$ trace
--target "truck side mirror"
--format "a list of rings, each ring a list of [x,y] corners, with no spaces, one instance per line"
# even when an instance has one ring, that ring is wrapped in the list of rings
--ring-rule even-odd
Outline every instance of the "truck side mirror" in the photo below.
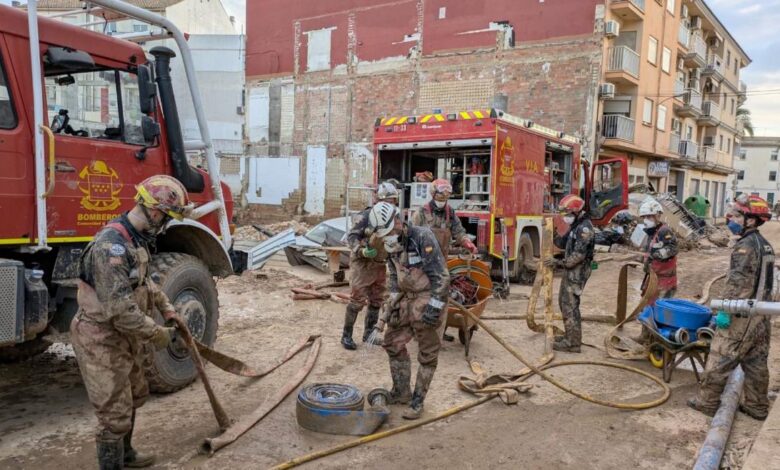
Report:
[[[150,117],[146,115],[142,115],[141,122],[142,120],[142,132],[144,139],[145,143],[153,144],[155,140],[160,134],[160,125],[155,120]]]
[[[151,114],[154,110],[154,99],[156,96],[156,88],[150,67],[146,65],[139,65],[137,74],[139,91],[140,104],[141,112],[146,115]]]

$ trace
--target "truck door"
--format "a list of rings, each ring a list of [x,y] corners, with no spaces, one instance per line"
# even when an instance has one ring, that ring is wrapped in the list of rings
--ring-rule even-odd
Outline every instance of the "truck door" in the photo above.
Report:
[[[134,185],[148,176],[166,172],[166,160],[161,147],[155,143],[145,143],[141,125],[141,113],[137,77],[132,66],[102,61],[96,57],[94,67],[76,70],[57,70],[44,63],[46,114],[48,124],[54,133],[56,158],[55,187],[49,201],[49,237],[55,242],[92,236],[99,227],[130,208],[135,194]]]
[[[18,84],[23,83],[16,75],[5,43],[4,36],[0,33],[0,216],[3,221],[0,227],[0,244],[19,244],[29,238],[33,228],[35,215],[34,208],[34,171],[30,163],[31,134]]]
[[[591,218],[594,225],[601,226],[606,225],[616,213],[628,207],[628,167],[627,162],[623,157],[618,159],[602,160],[596,162],[592,165],[586,188],[586,196],[589,206]]]

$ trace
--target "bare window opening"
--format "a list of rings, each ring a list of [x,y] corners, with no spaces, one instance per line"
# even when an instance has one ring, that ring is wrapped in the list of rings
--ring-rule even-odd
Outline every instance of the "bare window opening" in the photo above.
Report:
[[[334,28],[327,28],[320,30],[310,31],[306,33],[308,37],[307,48],[307,71],[312,71],[329,70],[331,67],[331,33]]]

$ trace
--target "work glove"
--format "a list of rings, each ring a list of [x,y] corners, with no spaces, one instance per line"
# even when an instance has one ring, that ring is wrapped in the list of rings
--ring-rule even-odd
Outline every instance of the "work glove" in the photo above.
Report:
[[[550,268],[554,269],[557,268],[562,267],[562,261],[554,258],[551,258],[544,261],[544,266]]]
[[[469,239],[465,239],[462,243],[462,247],[468,250],[473,254],[475,255],[478,253],[478,249],[474,243]]]
[[[176,328],[172,327],[159,327],[151,339],[151,341],[156,350],[161,350],[167,347],[172,343],[175,333]]]
[[[365,258],[371,259],[375,258],[378,254],[377,250],[375,248],[371,247],[366,247],[361,249],[361,255]]]
[[[422,316],[422,322],[428,325],[433,327],[437,326],[440,317],[445,303],[435,298],[431,298],[426,306]]]
[[[715,324],[718,329],[728,329],[731,323],[731,316],[727,313],[723,311],[719,311],[715,317]]]

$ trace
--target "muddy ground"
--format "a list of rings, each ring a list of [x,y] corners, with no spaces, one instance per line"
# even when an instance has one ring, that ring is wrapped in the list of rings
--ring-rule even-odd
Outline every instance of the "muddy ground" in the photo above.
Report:
[[[658,408],[633,413],[587,404],[535,378],[533,390],[512,407],[494,400],[445,420],[308,464],[307,468],[528,468],[669,469],[690,467],[711,420],[685,406],[685,400],[696,392],[693,372],[680,369],[673,375],[671,400]],[[356,384],[365,391],[390,384],[386,356],[381,349],[347,352],[338,345],[345,306],[328,301],[291,301],[289,287],[327,280],[326,276],[306,267],[282,268],[276,265],[259,278],[252,273],[219,281],[221,313],[217,348],[259,366],[280,355],[302,335],[322,334],[323,342],[319,358],[306,382],[338,382]],[[17,365],[0,365],[0,468],[40,468],[77,469],[94,467],[94,418],[69,345],[57,343],[45,354]],[[231,446],[209,458],[195,453],[203,439],[217,434],[217,428],[199,381],[177,393],[153,397],[139,412],[135,444],[160,456],[156,468],[266,468],[297,456],[344,442],[352,438],[319,434],[300,429],[295,422],[295,394],[291,394],[278,408]],[[555,369],[551,374],[570,385],[601,398],[639,402],[658,396],[657,387],[649,381],[616,371],[588,366]],[[209,366],[208,371],[227,411],[236,418],[247,413],[282,386],[304,362],[304,353],[263,379],[253,380],[234,377]],[[426,406],[428,416],[475,398],[457,389],[456,378],[469,371],[460,343],[445,343]],[[680,296],[694,299],[707,280],[728,269],[728,248],[685,253],[680,256]],[[594,272],[583,299],[583,314],[614,314],[618,264],[606,261]],[[522,367],[483,331],[476,332],[471,352],[490,372],[514,372]],[[492,325],[528,358],[540,356],[544,338],[529,331],[523,321],[492,321]],[[738,468],[761,424],[739,414],[735,424],[727,457],[728,468]],[[602,341],[610,326],[597,323],[584,324],[584,340],[596,347],[585,347],[582,355],[558,354],[557,359],[604,359]],[[510,300],[490,302],[486,314],[524,314],[530,287],[513,285]],[[771,359],[773,398],[780,387],[777,327]],[[780,240],[780,222],[771,222],[764,232],[777,247]],[[634,361],[630,364],[660,377],[647,361]],[[401,424],[400,408],[395,408],[386,429]],[[638,274],[630,279],[635,291],[641,279]]]

